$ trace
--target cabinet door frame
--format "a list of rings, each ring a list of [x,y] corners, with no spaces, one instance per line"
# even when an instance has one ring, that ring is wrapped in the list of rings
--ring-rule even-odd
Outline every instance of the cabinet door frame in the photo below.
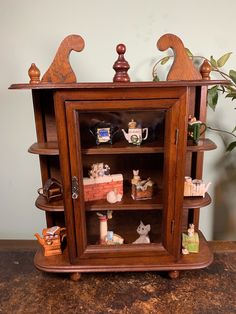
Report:
[[[87,245],[86,234],[85,209],[83,198],[83,191],[82,164],[80,142],[80,137],[73,135],[79,132],[78,123],[76,115],[77,111],[101,110],[108,111],[135,109],[143,111],[145,110],[160,109],[167,110],[166,119],[165,133],[168,140],[165,140],[164,150],[165,180],[164,185],[169,187],[163,194],[164,213],[163,222],[163,248],[159,247],[154,254],[160,252],[173,257],[176,261],[180,256],[181,238],[181,222],[183,206],[183,189],[185,162],[187,130],[187,102],[188,90],[181,88],[181,94],[179,89],[176,89],[176,93],[171,92],[171,98],[163,97],[168,95],[168,89],[165,90],[166,94],[159,98],[157,95],[151,99],[139,99],[135,100],[131,99],[108,100],[94,99],[88,101],[84,99],[80,100],[79,97],[65,97],[65,95],[56,95],[56,113],[59,130],[58,134],[60,151],[60,160],[62,164],[62,175],[64,188],[65,204],[65,213],[68,238],[69,253],[71,262],[78,262],[79,259],[109,257],[117,257],[117,250],[112,248],[102,247],[98,246],[94,249]],[[76,200],[72,200],[71,195],[71,185],[72,177],[77,177],[80,191],[80,197]],[[122,251],[134,256],[149,251],[146,246],[140,246],[137,248],[131,246]],[[149,249],[152,251],[152,244]],[[168,193],[171,189],[173,193]]]

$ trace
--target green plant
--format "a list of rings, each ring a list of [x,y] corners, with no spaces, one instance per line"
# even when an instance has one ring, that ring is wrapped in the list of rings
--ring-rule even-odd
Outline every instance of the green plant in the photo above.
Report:
[[[196,66],[198,66],[206,59],[210,64],[213,72],[219,73],[218,74],[227,81],[227,84],[223,84],[219,86],[215,85],[208,89],[208,105],[214,112],[219,98],[219,93],[224,94],[226,98],[231,98],[232,101],[236,99],[236,71],[231,69],[227,74],[221,69],[226,63],[231,56],[232,52],[228,52],[223,55],[217,60],[212,56],[208,59],[206,57],[193,55],[191,51],[187,48],[185,48],[188,55],[193,61]],[[168,55],[158,60],[154,65],[152,71],[153,81],[160,81],[160,80],[157,74],[157,69],[158,65],[165,65],[169,60],[173,59],[174,55]],[[207,124],[207,128],[214,131],[224,133],[236,138],[236,125],[232,131],[227,131],[212,127]],[[236,140],[229,143],[226,149],[228,151],[232,151],[236,146]]]

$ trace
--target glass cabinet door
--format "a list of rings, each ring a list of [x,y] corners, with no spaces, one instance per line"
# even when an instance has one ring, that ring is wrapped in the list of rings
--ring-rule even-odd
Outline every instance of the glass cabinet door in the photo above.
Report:
[[[184,151],[180,151],[178,147],[185,147],[185,109],[180,99],[154,99],[150,100],[70,101],[65,102],[66,112],[66,121],[68,129],[68,143],[72,186],[73,212],[77,254],[78,258],[95,257],[99,255],[106,257],[116,257],[122,254],[126,256],[150,255],[162,253],[178,258],[180,249],[181,234],[180,230],[183,200]]]

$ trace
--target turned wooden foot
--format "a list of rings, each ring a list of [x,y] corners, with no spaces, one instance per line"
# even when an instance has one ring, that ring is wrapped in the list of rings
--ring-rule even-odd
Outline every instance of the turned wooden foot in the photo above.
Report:
[[[171,279],[177,279],[179,276],[180,272],[176,270],[172,270],[174,271],[169,271],[168,274]]]
[[[77,272],[75,273],[71,273],[70,275],[70,279],[73,281],[79,281],[81,277],[81,273]]]

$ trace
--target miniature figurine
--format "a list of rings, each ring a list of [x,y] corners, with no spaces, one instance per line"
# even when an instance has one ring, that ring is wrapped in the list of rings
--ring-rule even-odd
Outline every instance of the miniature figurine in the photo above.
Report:
[[[63,192],[62,185],[60,182],[53,178],[51,178],[47,180],[43,187],[38,189],[38,193],[46,198],[48,202],[59,200],[63,198]]]
[[[90,127],[90,131],[93,136],[96,137],[96,144],[98,145],[102,143],[107,143],[112,144],[112,139],[115,134],[119,131],[119,128],[108,122],[103,121],[96,123],[91,129]]]
[[[107,224],[108,219],[112,219],[112,211],[108,211],[106,216],[100,213],[97,213],[98,219],[99,217],[100,229],[100,239],[99,243],[101,244],[110,245],[122,244],[124,243],[124,239],[120,236],[116,234],[115,235],[113,231],[108,231],[108,222]]]
[[[198,120],[190,115],[189,114],[188,127],[188,138],[192,140],[194,144],[198,144],[200,136],[206,131],[206,125],[199,120]]]
[[[192,178],[188,176],[185,177],[184,188],[184,196],[188,197],[191,196],[198,196],[205,197],[205,193],[206,193],[208,189],[211,184],[211,182],[210,181],[207,185],[201,180],[196,179],[192,180]]]
[[[107,232],[106,243],[108,245],[117,245],[122,244],[124,243],[124,239],[120,236],[116,234],[113,233],[113,231],[109,231]]]
[[[150,243],[150,239],[148,235],[148,233],[149,233],[151,229],[150,224],[149,224],[145,226],[141,220],[140,223],[140,224],[137,229],[137,233],[140,235],[139,238],[138,238],[132,243],[135,244],[141,244]]]
[[[108,230],[107,221],[108,219],[106,215],[103,215],[99,213],[97,213],[99,220],[100,226],[99,224],[100,228],[100,244],[104,244],[106,243],[106,239]]]
[[[44,252],[44,256],[49,256],[58,255],[62,254],[61,245],[62,242],[66,235],[65,232],[66,228],[61,228],[58,226],[54,226],[50,228],[44,228],[42,232],[43,237],[41,237],[37,232],[35,235],[38,240],[38,241],[43,248]]]
[[[120,202],[122,199],[122,194],[118,193],[117,190],[118,189],[115,189],[107,193],[107,197],[106,198],[108,202],[112,204],[118,202]]]
[[[104,163],[95,163],[97,164],[93,164],[90,171],[89,170],[89,174],[90,178],[95,178],[93,179],[100,177],[102,177],[106,175],[110,175],[110,167],[106,164],[104,167]]]
[[[140,145],[142,141],[147,139],[148,135],[148,128],[143,128],[143,129],[139,126],[137,124],[135,120],[134,122],[133,118],[128,124],[128,134],[123,128],[122,131],[127,141],[135,145]],[[145,135],[143,138],[143,134],[145,131]]]
[[[89,173],[89,177],[83,177],[84,193],[84,200],[89,201],[106,199],[111,200],[111,203],[115,201],[114,192],[116,195],[116,201],[122,200],[123,192],[123,174],[110,174],[110,168],[108,165],[101,162],[102,163],[97,163],[93,164]],[[106,196],[110,193],[108,197]],[[113,193],[109,192],[113,191]]]
[[[131,181],[132,187],[132,191],[131,195],[134,200],[141,200],[150,199],[152,198],[153,190],[153,183],[150,178],[149,178],[145,180],[141,180],[140,176],[139,175],[139,170],[133,170],[133,177]]]
[[[195,232],[194,228],[194,224],[190,224],[187,232],[189,233],[187,234],[183,233],[182,236],[182,254],[186,255],[190,253],[198,253],[199,251],[199,237],[197,232]]]

